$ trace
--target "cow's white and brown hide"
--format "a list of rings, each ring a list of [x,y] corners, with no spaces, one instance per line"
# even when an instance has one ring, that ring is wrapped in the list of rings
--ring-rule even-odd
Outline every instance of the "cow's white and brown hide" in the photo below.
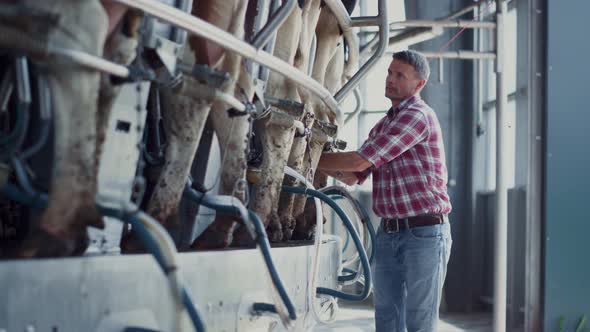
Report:
[[[252,198],[252,210],[256,213],[267,228],[271,242],[280,239],[281,227],[277,212],[278,204],[278,197],[283,176],[283,169],[286,164],[293,140],[294,132],[293,119],[301,120],[302,112],[294,108],[277,108],[276,105],[271,108],[272,112],[267,116],[254,122],[254,132],[261,145],[262,153],[262,162],[258,169],[252,169],[250,173],[257,173],[254,194]],[[290,64],[294,63],[300,37],[302,25],[302,9],[297,5],[278,30],[273,55]],[[300,100],[296,85],[289,79],[275,72],[270,72],[265,95],[277,100],[286,100],[298,105]],[[234,244],[240,246],[252,244],[252,240],[244,227],[240,227],[236,236]]]
[[[305,2],[302,15],[303,27],[301,32],[297,50],[294,61],[294,66],[305,73],[309,72],[310,55],[316,26],[320,17],[321,11],[321,1],[313,0],[309,0]],[[295,197],[293,194],[281,193],[278,207],[281,229],[281,233],[277,233],[274,240],[277,241],[290,239],[295,225],[295,219],[293,218],[292,209]],[[302,173],[304,166],[304,157],[308,139],[306,136],[299,136],[294,138],[290,153],[288,158],[287,165],[296,171]],[[311,104],[309,102],[312,98],[312,94],[304,88],[298,86],[297,91],[304,106],[303,122],[310,128],[314,120],[314,115]],[[295,184],[294,179],[288,177],[283,180],[283,185],[291,186]]]
[[[329,137],[335,138],[337,133],[336,122],[332,112],[322,103],[317,103],[315,108],[316,116],[319,120],[315,124],[326,124],[323,126],[314,126],[314,132],[308,152],[311,161],[312,169],[316,170],[322,153],[324,152],[325,145]],[[315,216],[315,205],[307,203],[309,201],[296,201],[294,212],[296,216],[296,225],[293,237],[295,239],[304,240],[313,238],[316,223]],[[342,38],[340,41],[333,56],[326,69],[325,84],[328,90],[334,93],[341,87],[343,82],[344,62],[344,52],[342,44]],[[315,188],[324,188],[327,184],[327,175],[315,172],[314,175],[313,184]]]
[[[58,61],[48,61],[45,66],[53,98],[54,132],[54,161],[47,208],[43,212],[38,223],[18,251],[17,255],[23,257],[63,256],[82,253],[87,245],[86,226],[91,225],[101,226],[100,218],[95,206],[95,196],[97,188],[96,140],[96,114],[100,75],[97,71],[80,66],[68,64]],[[51,31],[39,31],[47,43],[55,43],[62,47],[83,51],[98,56],[102,55],[108,27],[108,16],[99,1],[57,0],[22,0],[20,4],[54,14],[59,17],[56,28]]]
[[[247,167],[247,161],[246,150],[249,143],[248,137],[250,125],[249,116],[230,114],[230,106],[222,101],[217,101],[212,104],[210,115],[214,130],[218,138],[222,160],[221,170],[218,176],[220,180],[219,195],[232,195],[243,201],[246,197],[247,187],[245,179]],[[226,92],[234,94],[236,98],[245,103],[250,102],[254,94],[254,86],[242,62],[242,57],[234,53],[218,50],[225,58],[221,70],[230,74],[231,80]],[[233,240],[233,234],[240,220],[232,216],[218,214],[213,222],[193,243],[192,247],[198,249],[216,248],[229,246]],[[236,0],[226,2],[234,7],[232,11],[223,14],[225,20],[230,20],[233,28],[232,34],[240,39],[244,38],[244,23],[248,0]]]
[[[329,8],[323,7],[316,29],[316,37],[317,43],[315,60],[312,70],[312,77],[327,88],[330,92],[335,93],[340,86],[342,73],[344,68],[344,56],[339,25]],[[294,167],[299,173],[305,175],[309,180],[313,180],[314,173],[322,150],[329,136],[335,137],[336,133],[335,129],[324,125],[335,123],[334,115],[321,100],[314,96],[309,96],[307,104],[312,111],[315,119],[311,136],[305,144],[294,148],[292,152],[292,159]],[[303,196],[291,196],[284,193],[282,200],[288,204],[283,205],[284,209],[281,213],[285,220],[290,219],[290,234],[296,229],[301,230],[307,227],[296,226],[295,219],[303,213],[307,199]],[[300,231],[294,231],[298,233],[291,237],[298,240],[309,238],[302,235]],[[333,81],[327,81],[327,75],[332,75],[328,78],[338,77],[336,86]],[[290,180],[285,184],[290,185],[294,181]],[[284,233],[289,236],[289,231]]]

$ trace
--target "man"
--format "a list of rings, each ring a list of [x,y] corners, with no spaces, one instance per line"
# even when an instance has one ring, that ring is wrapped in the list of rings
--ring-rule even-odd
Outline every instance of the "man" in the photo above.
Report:
[[[387,331],[432,332],[436,331],[441,294],[451,247],[450,227],[447,216],[452,209],[447,192],[447,173],[442,135],[438,120],[434,112],[418,95],[428,80],[429,66],[424,56],[416,51],[403,51],[394,54],[388,70],[385,94],[392,102],[392,108],[371,130],[368,138],[357,152],[324,153],[318,166],[319,170],[350,185],[364,181],[372,172],[373,178],[373,211],[382,218],[375,245],[377,249],[373,270],[376,331],[381,332]]]

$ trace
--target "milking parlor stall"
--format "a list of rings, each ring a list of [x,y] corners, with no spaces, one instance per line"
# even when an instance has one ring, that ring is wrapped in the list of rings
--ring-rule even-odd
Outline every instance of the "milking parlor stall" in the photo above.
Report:
[[[552,143],[539,143],[556,128],[543,124],[553,99],[544,99],[544,89],[558,76],[544,76],[543,56],[556,57],[541,42],[546,20],[552,19],[539,0],[505,1],[425,0],[0,0],[0,315],[0,332],[66,331],[326,331],[342,324],[342,309],[358,305],[372,312],[372,269],[380,220],[372,211],[371,180],[352,187],[317,170],[323,153],[358,150],[369,130],[387,111],[391,103],[385,98],[385,80],[392,53],[413,47],[427,56],[432,73],[422,96],[440,117],[447,153],[454,244],[441,307],[442,312],[481,313],[493,331],[537,331],[554,326],[558,316],[549,299],[556,269],[544,270],[554,249],[541,235],[553,231],[542,195],[552,173],[543,172],[543,151]],[[566,320],[578,316],[578,311],[565,309]]]

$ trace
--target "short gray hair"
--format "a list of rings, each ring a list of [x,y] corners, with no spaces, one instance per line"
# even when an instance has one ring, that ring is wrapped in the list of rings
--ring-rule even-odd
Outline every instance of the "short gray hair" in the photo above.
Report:
[[[393,59],[396,59],[412,66],[413,66],[420,79],[428,80],[430,73],[429,63],[426,58],[422,53],[412,50],[404,50],[393,54]]]

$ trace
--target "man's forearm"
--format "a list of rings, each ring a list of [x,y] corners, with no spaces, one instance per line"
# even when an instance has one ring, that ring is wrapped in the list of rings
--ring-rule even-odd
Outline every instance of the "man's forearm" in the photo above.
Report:
[[[333,153],[327,152],[322,154],[322,156],[318,165],[318,170],[327,171],[359,172],[363,171],[373,165],[367,160],[355,151],[351,152],[337,152]]]
[[[338,171],[333,171],[321,170],[319,171],[323,173],[338,180],[339,181],[344,183],[348,185],[354,185],[358,183],[359,181],[358,177],[356,176],[354,172]]]

